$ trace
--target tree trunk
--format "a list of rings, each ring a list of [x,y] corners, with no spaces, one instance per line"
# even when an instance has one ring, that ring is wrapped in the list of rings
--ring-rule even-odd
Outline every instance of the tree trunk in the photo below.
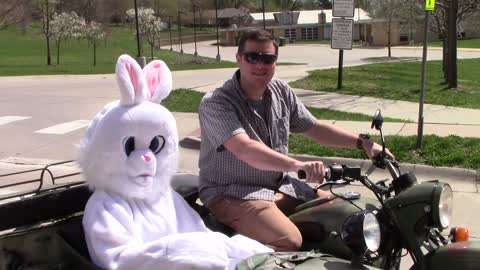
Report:
[[[60,39],[57,39],[56,43],[57,51],[57,65],[61,64],[60,63],[59,61],[60,57]]]
[[[445,35],[442,40],[443,49],[442,58],[443,56],[442,63],[442,69],[445,82],[448,82],[448,45],[448,41]]]
[[[93,65],[96,66],[96,40],[94,40],[93,43],[93,52],[94,60]]]
[[[387,25],[388,29],[387,38],[388,52],[388,56],[390,59],[391,55],[391,22],[389,19],[388,23],[388,27]]]
[[[46,35],[47,51],[47,65],[49,65],[50,67],[51,63],[51,54],[50,43],[50,39],[48,35]]]
[[[149,44],[152,46],[150,46],[151,48],[151,59],[153,62],[153,56],[154,58],[153,53],[153,46],[154,48],[153,43]]]

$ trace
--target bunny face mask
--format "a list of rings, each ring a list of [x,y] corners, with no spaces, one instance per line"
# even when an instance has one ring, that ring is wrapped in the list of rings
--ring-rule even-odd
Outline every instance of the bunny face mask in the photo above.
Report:
[[[127,198],[154,200],[169,188],[171,176],[176,172],[177,164],[177,152],[178,136],[174,117],[166,108],[159,104],[163,99],[167,97],[172,87],[172,80],[170,71],[164,62],[157,60],[150,63],[142,70],[132,57],[123,54],[118,60],[116,67],[116,74],[121,96],[120,100],[107,104],[94,118],[87,130],[81,145],[79,163],[88,182],[94,190],[114,192]]]
[[[199,215],[182,197],[170,187],[170,180],[177,168],[178,137],[174,118],[170,112],[158,103],[168,95],[172,84],[170,71],[162,61],[153,61],[142,70],[132,57],[124,55],[118,59],[116,67],[117,80],[122,98],[107,105],[95,117],[88,128],[81,146],[79,163],[88,182],[94,190],[86,205],[82,222],[87,246],[92,261],[102,269],[123,270],[185,270],[189,269],[208,270],[234,270],[237,262],[256,253],[273,251],[271,249],[255,241],[240,235],[231,238],[208,229]]]

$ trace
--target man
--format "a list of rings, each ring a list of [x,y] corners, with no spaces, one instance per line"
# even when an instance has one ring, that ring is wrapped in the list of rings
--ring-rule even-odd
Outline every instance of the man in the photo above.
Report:
[[[199,109],[200,125],[202,132],[200,156],[200,196],[203,202],[219,221],[231,227],[238,232],[263,243],[278,251],[296,250],[302,245],[302,238],[298,229],[287,217],[299,204],[317,197],[328,196],[327,192],[320,190],[316,195],[311,187],[304,182],[286,175],[285,172],[306,171],[306,181],[322,183],[325,172],[324,164],[320,161],[301,162],[288,156],[288,132],[302,133],[323,145],[364,149],[370,158],[381,151],[381,146],[371,141],[327,123],[321,122],[311,115],[285,82],[273,78],[278,51],[278,45],[270,34],[263,30],[255,30],[244,33],[239,41],[238,52],[236,56],[239,69],[223,86],[205,95]]]

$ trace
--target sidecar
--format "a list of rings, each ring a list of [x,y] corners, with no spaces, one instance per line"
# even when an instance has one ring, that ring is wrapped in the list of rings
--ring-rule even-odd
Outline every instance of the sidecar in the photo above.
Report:
[[[47,165],[43,167],[0,175],[0,269],[10,270],[25,269],[36,270],[59,269],[74,269],[89,270],[100,269],[91,262],[85,241],[82,224],[82,216],[84,208],[91,194],[88,186],[83,180],[79,170],[73,165],[73,161],[66,161]],[[344,260],[328,255],[313,251],[311,252],[295,252],[264,254],[257,255],[247,259],[237,266],[237,269],[278,269],[278,267],[291,267],[289,269],[351,269],[350,261]],[[186,175],[177,175],[175,182],[183,184],[175,188],[185,199],[202,217],[209,228],[230,235],[234,233],[230,228],[218,223],[204,207],[197,202],[198,196],[197,187],[187,185],[196,176]],[[377,269],[366,266],[362,269]]]

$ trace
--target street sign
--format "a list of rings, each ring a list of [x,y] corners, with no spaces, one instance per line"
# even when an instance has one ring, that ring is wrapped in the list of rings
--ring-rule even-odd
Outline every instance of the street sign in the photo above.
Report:
[[[353,32],[354,20],[352,19],[332,18],[332,28],[331,49],[349,50],[353,49],[352,48],[353,40]]]
[[[429,11],[433,11],[435,8],[435,0],[426,0],[426,3],[425,10]]]
[[[354,0],[333,0],[333,5],[332,3],[333,9],[333,17],[354,17]]]

